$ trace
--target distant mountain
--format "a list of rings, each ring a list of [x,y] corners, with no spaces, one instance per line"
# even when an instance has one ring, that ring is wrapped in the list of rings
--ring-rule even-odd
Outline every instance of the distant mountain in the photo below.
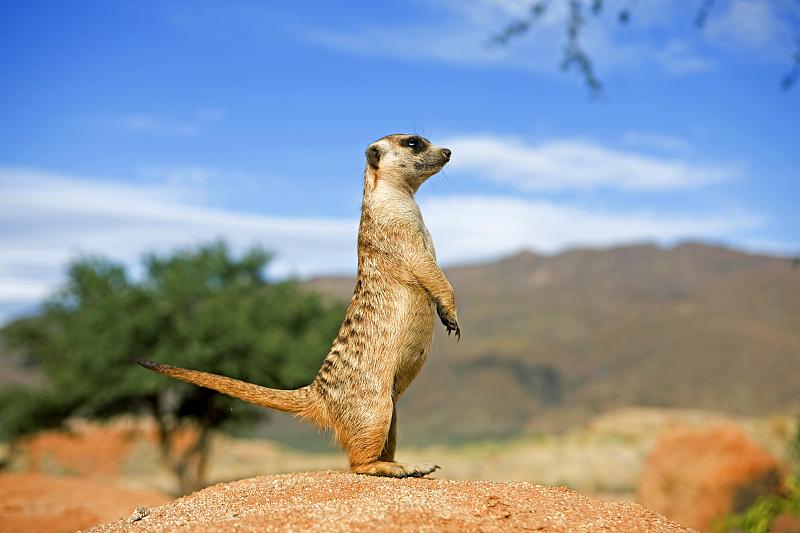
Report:
[[[597,412],[626,405],[706,408],[741,414],[800,411],[800,270],[791,259],[748,254],[717,246],[685,244],[667,249],[646,244],[598,250],[580,248],[549,257],[525,251],[492,263],[446,269],[457,295],[462,338],[460,344],[438,331],[428,364],[400,403],[403,439],[424,441],[495,437],[560,428],[578,422]],[[335,297],[350,298],[353,278],[329,277],[311,280],[307,285]]]

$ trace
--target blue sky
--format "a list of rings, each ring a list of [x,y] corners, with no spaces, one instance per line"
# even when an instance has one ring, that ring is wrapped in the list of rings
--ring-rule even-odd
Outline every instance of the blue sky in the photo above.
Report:
[[[694,3],[675,0],[637,2],[630,26],[617,25],[613,0],[600,18],[589,17],[583,38],[606,89],[600,98],[590,98],[577,75],[557,69],[564,42],[565,2],[556,0],[532,33],[502,48],[487,46],[490,36],[525,11],[527,3],[508,0],[411,0],[392,2],[165,2],[147,1],[3,2],[0,32],[0,322],[30,308],[58,285],[70,258],[97,253],[134,265],[142,252],[168,250],[224,237],[238,249],[257,243],[276,252],[273,275],[354,272],[355,241],[366,144],[390,132],[417,132],[454,151],[452,163],[417,194],[443,264],[487,260],[525,248],[551,254],[572,246],[603,246],[646,240],[668,245],[688,238],[719,242],[740,248],[782,254],[800,254],[798,199],[800,195],[800,86],[786,93],[777,89],[781,76],[789,69],[800,27],[800,5],[791,1],[730,0],[717,2],[702,32],[693,26]]]

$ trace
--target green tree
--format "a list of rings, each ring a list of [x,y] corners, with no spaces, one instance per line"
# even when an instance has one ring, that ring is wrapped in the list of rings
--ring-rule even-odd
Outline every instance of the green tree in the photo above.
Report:
[[[222,242],[164,257],[151,255],[144,258],[142,279],[133,280],[122,266],[103,259],[84,259],[71,264],[65,286],[49,299],[39,315],[9,324],[2,332],[5,342],[40,368],[48,383],[41,389],[14,388],[0,396],[0,418],[3,437],[12,438],[47,427],[57,426],[68,417],[104,418],[123,413],[150,413],[157,423],[162,460],[176,475],[181,492],[192,491],[203,485],[212,429],[245,422],[258,415],[260,410],[211,391],[153,374],[135,365],[135,358],[144,357],[221,374],[276,388],[294,388],[311,382],[342,318],[343,308],[299,287],[295,281],[269,282],[263,274],[271,256],[257,248],[236,259]],[[194,428],[195,441],[180,453],[175,445],[177,429]]]

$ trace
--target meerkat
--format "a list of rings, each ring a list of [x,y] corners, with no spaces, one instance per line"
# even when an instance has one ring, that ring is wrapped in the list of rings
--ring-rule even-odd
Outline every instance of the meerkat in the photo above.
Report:
[[[448,332],[460,339],[454,290],[437,263],[433,243],[415,199],[415,193],[426,180],[441,170],[451,157],[451,150],[434,145],[418,135],[393,134],[379,139],[367,147],[361,215],[358,237],[358,271],[354,292],[341,327],[313,383],[295,390],[276,390],[226,377],[145,360],[137,361],[144,367],[164,375],[218,391],[253,404],[292,413],[332,432],[347,453],[351,472],[361,474],[396,477],[422,477],[440,468],[433,463],[405,464],[394,461],[397,430],[396,402],[422,368],[429,352],[436,312]]]

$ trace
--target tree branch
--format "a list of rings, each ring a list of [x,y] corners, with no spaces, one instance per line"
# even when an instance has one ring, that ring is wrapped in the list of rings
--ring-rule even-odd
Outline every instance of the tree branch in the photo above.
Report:
[[[560,67],[564,71],[576,68],[584,80],[592,95],[596,96],[603,91],[603,84],[596,75],[592,61],[580,42],[580,35],[585,24],[584,7],[589,0],[567,0],[569,12],[567,23],[567,39]],[[510,41],[531,31],[534,25],[550,6],[550,1],[540,0],[530,5],[528,15],[513,21],[498,33],[492,36],[490,43],[494,45],[507,45]],[[800,36],[798,36],[798,46],[792,57],[792,68],[781,78],[780,87],[787,92],[800,81]],[[702,0],[694,18],[694,25],[700,29],[704,28],[717,0]],[[617,12],[617,20],[622,25],[628,25],[639,0],[630,0]],[[606,5],[604,0],[592,0],[588,7],[593,16],[599,16]]]
[[[709,15],[714,6],[716,0],[703,0],[702,4],[699,7],[695,16],[694,22],[697,27],[701,29],[704,28],[707,21]]]
[[[528,32],[534,23],[543,16],[549,6],[549,2],[542,0],[532,4],[529,9],[529,14],[526,18],[522,18],[515,20],[510,23],[501,31],[492,37],[491,42],[496,45],[505,45],[511,40]]]
[[[785,91],[790,90],[797,82],[800,77],[800,35],[799,33],[796,39],[797,47],[792,56],[793,65],[781,80],[780,86]]]
[[[580,33],[584,24],[584,19],[582,11],[583,7],[581,0],[570,0],[569,5],[569,23],[567,29],[567,44],[561,64],[561,69],[567,71],[574,65],[582,75],[588,87],[593,95],[597,95],[602,92],[602,84],[595,74],[592,63],[579,41]]]

